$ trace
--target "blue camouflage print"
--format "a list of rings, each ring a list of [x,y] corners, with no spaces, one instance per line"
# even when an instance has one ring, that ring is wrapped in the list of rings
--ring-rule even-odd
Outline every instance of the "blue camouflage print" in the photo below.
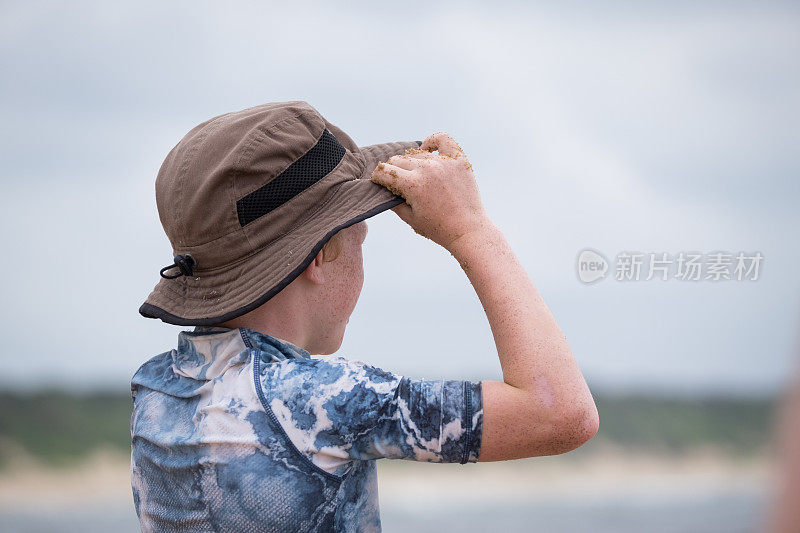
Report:
[[[466,463],[478,461],[483,419],[481,383],[461,380],[430,380],[410,379],[361,362],[335,356],[314,356],[292,343],[245,328],[200,327],[179,333],[178,348],[152,358],[139,368],[132,380],[133,413],[131,419],[131,478],[134,501],[143,532],[226,532],[381,531],[375,460],[385,458],[432,462]]]

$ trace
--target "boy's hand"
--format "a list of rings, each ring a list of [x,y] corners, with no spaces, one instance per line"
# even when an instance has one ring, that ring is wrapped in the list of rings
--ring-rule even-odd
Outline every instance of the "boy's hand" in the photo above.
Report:
[[[489,220],[482,203],[470,163],[458,144],[446,133],[440,132],[426,138],[419,149],[406,150],[405,155],[391,157],[387,163],[380,163],[372,173],[371,180],[385,187],[407,201],[391,209],[417,233],[432,240],[449,251],[456,240],[473,231],[483,228]],[[438,149],[438,155],[432,152]]]

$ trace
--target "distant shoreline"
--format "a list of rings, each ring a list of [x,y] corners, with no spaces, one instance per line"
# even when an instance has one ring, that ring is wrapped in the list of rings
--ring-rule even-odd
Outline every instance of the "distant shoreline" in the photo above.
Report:
[[[770,486],[771,464],[767,453],[744,459],[710,448],[696,450],[683,456],[665,456],[640,452],[632,453],[612,447],[604,447],[581,457],[571,455],[546,457],[494,463],[461,464],[434,464],[394,460],[379,460],[379,482],[381,498],[403,505],[412,505],[422,509],[430,505],[464,505],[474,500],[475,504],[523,504],[527,502],[573,499],[588,501],[635,496],[660,500],[680,498],[698,498],[704,495],[735,492],[760,493]],[[0,511],[16,512],[41,508],[67,509],[92,505],[125,505],[132,498],[129,480],[129,456],[114,450],[100,450],[79,464],[68,467],[54,468],[31,459],[20,459],[0,474]]]
[[[580,456],[592,452],[601,445],[617,447],[631,453],[645,452],[659,456],[682,456],[699,448],[720,449],[723,453],[745,457],[759,454],[770,445],[774,400],[746,398],[716,398],[696,399],[640,396],[630,397],[596,395],[595,399],[600,415],[600,429],[595,439],[571,455]],[[10,465],[21,452],[52,466],[68,466],[78,464],[97,450],[110,449],[126,454],[130,448],[130,426],[131,400],[127,395],[115,394],[73,395],[51,392],[28,395],[0,393],[0,473]]]

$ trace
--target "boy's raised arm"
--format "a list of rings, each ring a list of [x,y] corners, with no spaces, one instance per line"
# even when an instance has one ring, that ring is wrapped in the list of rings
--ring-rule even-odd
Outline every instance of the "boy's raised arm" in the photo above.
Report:
[[[438,133],[426,138],[419,151],[409,150],[406,155],[390,157],[388,164],[379,164],[371,179],[404,197],[407,201],[392,209],[418,233],[443,246],[457,259],[470,280],[483,306],[492,330],[503,373],[503,381],[482,381],[483,399],[483,433],[479,461],[494,461],[563,453],[580,446],[596,433],[599,421],[594,401],[563,334],[543,300],[501,232],[485,212],[469,162],[455,141],[445,133]]]

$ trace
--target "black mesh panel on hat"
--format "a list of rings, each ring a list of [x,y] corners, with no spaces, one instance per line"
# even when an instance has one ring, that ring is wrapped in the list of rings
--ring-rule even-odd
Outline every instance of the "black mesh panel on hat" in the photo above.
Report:
[[[308,151],[267,184],[237,201],[237,210],[239,222],[243,226],[263,216],[286,202],[318,181],[334,169],[345,155],[346,150],[326,128],[317,143]]]

